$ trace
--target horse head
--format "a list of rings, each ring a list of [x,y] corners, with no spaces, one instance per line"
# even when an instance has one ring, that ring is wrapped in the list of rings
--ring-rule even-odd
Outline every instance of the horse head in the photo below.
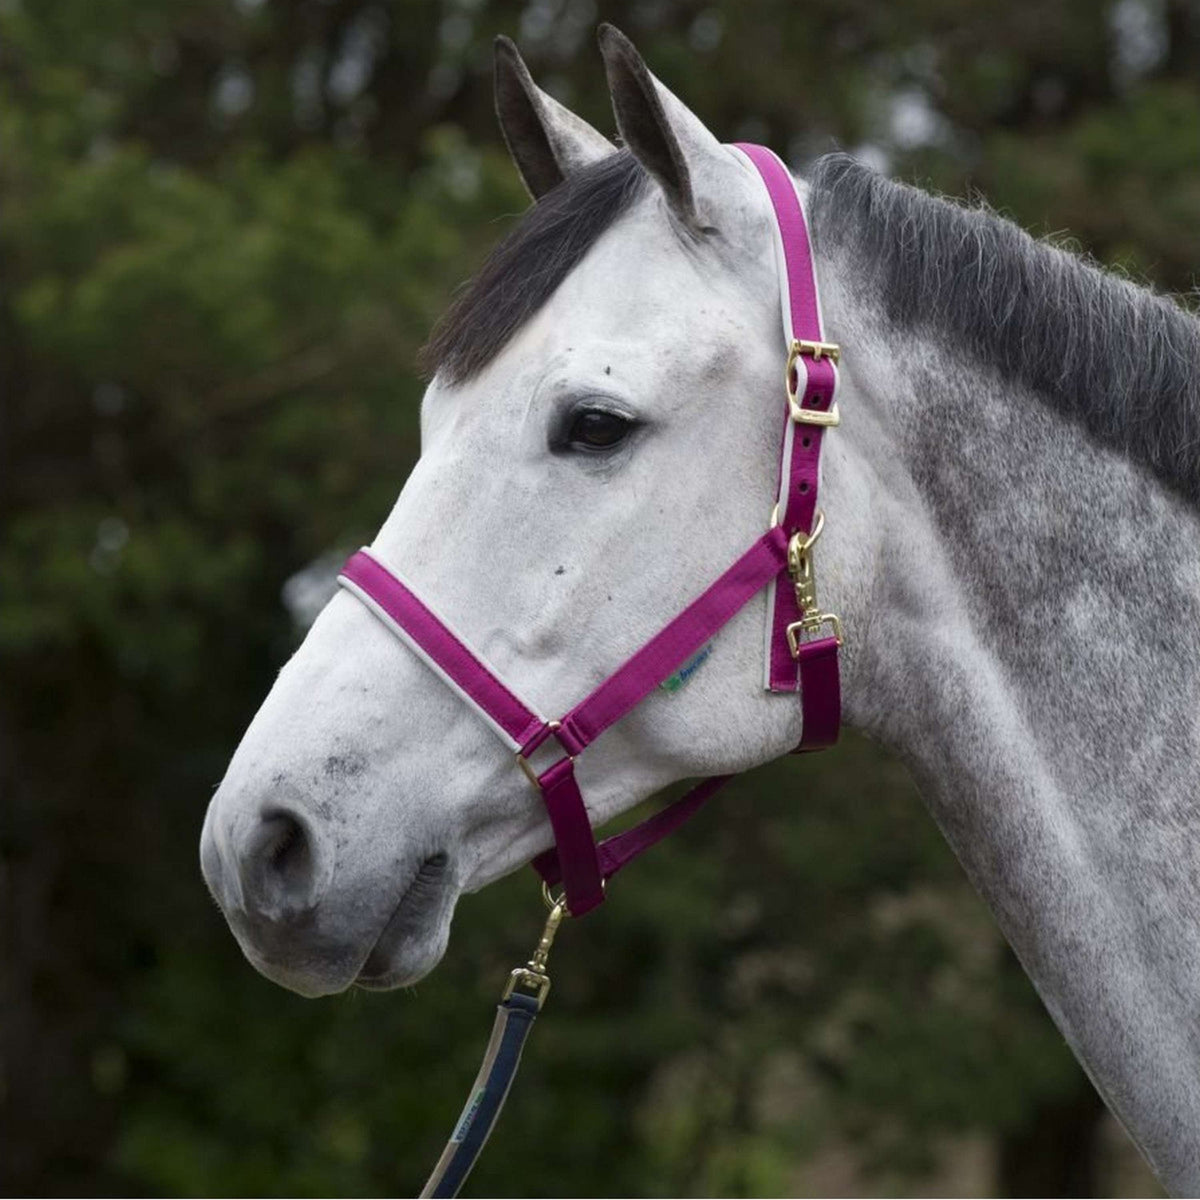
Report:
[[[535,203],[443,320],[429,344],[433,376],[421,408],[421,456],[370,548],[376,559],[399,568],[509,685],[544,712],[562,712],[607,676],[769,526],[777,482],[783,386],[774,215],[761,182],[744,157],[721,143],[647,68],[626,38],[607,27],[600,38],[622,150],[535,86],[511,42],[496,47],[497,108],[506,142]],[[554,841],[545,810],[509,752],[418,656],[401,647],[355,597],[342,593],[323,611],[255,715],[208,810],[201,847],[204,875],[249,960],[269,977],[304,994],[409,984],[430,970],[444,952],[456,899],[521,866]],[[672,691],[659,690],[603,735],[577,765],[590,823],[600,825],[678,778],[743,770],[788,751],[800,735],[800,705],[763,689],[764,599],[760,594],[725,627]],[[862,605],[869,538],[850,446],[826,455],[824,489],[840,517],[823,542],[823,570],[851,622]],[[821,279],[828,309],[837,323],[836,279]]]

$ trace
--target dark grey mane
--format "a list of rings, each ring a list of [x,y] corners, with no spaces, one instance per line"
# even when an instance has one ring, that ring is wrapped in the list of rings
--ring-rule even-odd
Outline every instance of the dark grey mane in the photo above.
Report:
[[[846,249],[855,265],[853,285],[877,300],[894,326],[924,330],[1038,392],[1046,402],[1080,421],[1094,438],[1143,463],[1192,502],[1200,498],[1200,321],[1176,304],[1031,236],[987,209],[950,202],[884,178],[843,154],[820,158],[810,175],[813,233],[822,250]]]
[[[1030,235],[985,208],[963,206],[886,179],[842,154],[819,158],[810,174],[813,235],[821,251],[845,250],[856,264],[854,284],[881,306],[894,326],[922,330],[1027,386],[1083,424],[1096,439],[1141,462],[1192,501],[1200,500],[1200,322],[1169,299],[1153,294]],[[543,305],[601,235],[642,195],[648,177],[633,157],[623,150],[576,173],[541,198],[491,254],[477,276],[462,290],[435,329],[423,354],[423,366],[452,383],[464,382],[484,368]]]
[[[438,323],[422,353],[422,366],[430,373],[438,372],[448,383],[463,383],[488,365],[526,321],[536,314],[596,241],[637,198],[648,179],[643,169],[628,151],[617,152],[576,172],[543,196],[491,253],[479,273],[458,295]]]

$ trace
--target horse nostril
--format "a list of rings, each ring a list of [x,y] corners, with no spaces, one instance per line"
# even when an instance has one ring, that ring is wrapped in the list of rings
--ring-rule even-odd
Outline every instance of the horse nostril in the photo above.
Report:
[[[285,812],[277,812],[264,817],[264,830],[266,838],[262,853],[271,871],[288,886],[302,885],[311,874],[312,860],[311,848],[303,827],[296,818]]]
[[[263,811],[261,819],[250,840],[245,859],[243,886],[246,905],[264,916],[277,920],[301,915],[315,907],[323,889],[318,859],[319,847],[316,836],[306,816],[290,809],[273,807]]]

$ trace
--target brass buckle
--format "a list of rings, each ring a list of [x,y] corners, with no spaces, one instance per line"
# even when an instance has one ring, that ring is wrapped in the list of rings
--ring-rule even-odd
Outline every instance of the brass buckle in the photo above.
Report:
[[[546,974],[523,967],[519,967],[512,970],[501,997],[502,1002],[510,998],[519,986],[525,992],[531,993],[535,999],[540,1010],[550,989],[551,981]]]
[[[838,615],[831,613],[824,613],[804,618],[787,626],[786,633],[789,649],[794,660],[798,658],[802,634],[817,632],[823,625],[828,624],[832,627],[834,638],[839,647],[843,644],[842,625]]]
[[[793,378],[799,380],[797,363],[800,356],[810,356],[816,361],[826,357],[836,366],[840,361],[840,345],[833,343],[797,339],[791,343],[785,371],[785,383],[791,419],[795,422],[822,427],[834,427],[840,424],[840,414],[836,402],[829,411],[804,408],[793,382]]]
[[[515,756],[518,764],[534,788],[540,791],[540,787],[538,775],[531,765],[529,758],[518,751]],[[555,737],[561,728],[561,723],[556,720],[547,723],[551,733],[551,737]],[[568,754],[564,754],[565,760],[575,762],[575,756]],[[544,741],[537,749],[546,744]],[[555,764],[551,763],[547,770]],[[546,741],[551,740],[547,737]]]
[[[791,418],[794,422],[815,426],[830,428],[840,425],[840,412],[836,402],[831,410],[826,411],[822,410],[805,409],[797,403],[793,396],[789,393],[789,410]]]
[[[840,361],[840,346],[834,343],[795,339],[792,344],[789,356],[789,367],[794,366],[797,358],[802,355],[807,355],[813,357],[815,361],[827,356],[836,366]]]

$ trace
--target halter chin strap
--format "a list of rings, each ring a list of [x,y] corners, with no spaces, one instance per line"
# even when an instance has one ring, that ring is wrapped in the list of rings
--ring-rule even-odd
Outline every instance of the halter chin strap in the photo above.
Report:
[[[819,611],[813,572],[813,548],[824,522],[817,504],[823,432],[839,422],[835,400],[839,347],[825,342],[805,216],[790,174],[771,150],[741,143],[737,148],[760,173],[775,209],[784,329],[788,352],[784,378],[787,398],[777,500],[770,529],[688,606],[577,705],[557,720],[548,720],[517,696],[453,628],[419,597],[410,584],[364,549],[349,557],[338,582],[357,597],[404,643],[481,715],[511,750],[544,802],[557,844],[532,862],[549,886],[564,885],[566,907],[577,917],[602,903],[606,879],[679,826],[731,777],[722,775],[702,781],[682,798],[633,829],[596,844],[574,771],[575,757],[704,646],[757,592],[769,588],[766,685],[771,691],[801,692],[803,735],[798,751],[822,749],[836,742],[840,721],[838,654],[842,634],[837,616]],[[833,635],[809,639],[828,625]]]

